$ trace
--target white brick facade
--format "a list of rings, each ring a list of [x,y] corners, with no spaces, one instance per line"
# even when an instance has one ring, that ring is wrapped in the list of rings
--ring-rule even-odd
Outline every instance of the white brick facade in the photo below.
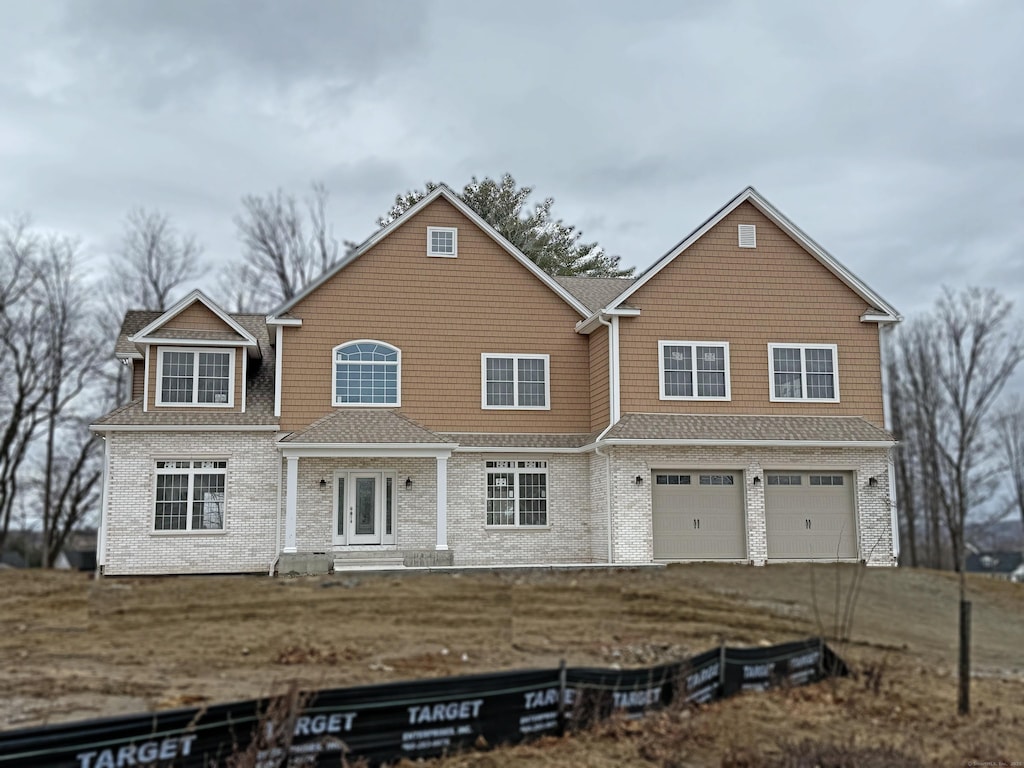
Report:
[[[560,564],[608,561],[608,524],[610,500],[612,562],[645,564],[653,560],[651,471],[658,469],[730,469],[743,473],[748,562],[764,564],[767,558],[764,487],[751,479],[773,469],[833,469],[853,472],[860,558],[872,565],[893,564],[887,450],[879,448],[669,448],[605,446],[600,453],[507,454],[455,452],[448,462],[448,544],[456,565]],[[271,434],[255,432],[112,432],[107,434],[109,458],[103,561],[105,574],[130,574],[259,572],[269,570],[284,536],[284,515],[279,506],[279,482],[283,483],[285,464]],[[330,553],[344,550],[333,545],[335,473],[362,469],[395,473],[395,544],[377,549],[433,550],[436,542],[436,461],[432,458],[301,458],[298,463],[296,544],[299,553]],[[153,530],[156,460],[204,458],[227,460],[225,531],[213,533],[157,532]],[[486,461],[495,459],[542,460],[548,461],[548,525],[505,530],[486,526]],[[867,484],[868,477],[879,478],[876,486]],[[611,466],[610,494],[606,472]]]
[[[268,432],[107,432],[108,470],[104,516],[103,552],[99,553],[104,573],[112,575],[178,573],[223,573],[268,571],[276,555],[275,522],[277,507],[279,454]],[[157,460],[196,460],[201,459],[226,459],[224,531],[191,533],[154,530]]]

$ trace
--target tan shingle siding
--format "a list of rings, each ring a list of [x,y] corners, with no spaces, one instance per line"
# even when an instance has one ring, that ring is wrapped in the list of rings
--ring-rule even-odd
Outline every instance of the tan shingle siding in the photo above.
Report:
[[[173,335],[170,331],[177,329],[200,331],[213,331],[220,332],[233,330],[208,308],[200,302],[196,301],[167,322],[159,329],[158,334],[165,337]]]
[[[145,360],[131,360],[131,391],[129,400],[141,399],[144,393],[145,365]]]
[[[641,317],[620,320],[622,412],[843,415],[862,416],[878,426],[883,425],[878,326],[858,320],[868,305],[749,203],[744,203],[634,294],[629,302],[641,309]],[[730,343],[731,402],[665,401],[659,399],[658,340],[725,341]],[[840,403],[772,403],[769,399],[768,343],[837,343]],[[738,249],[737,224],[748,223],[757,225],[757,249]]]
[[[445,200],[438,199],[290,310],[304,322],[301,328],[284,328],[281,426],[287,430],[300,429],[332,410],[332,348],[342,343],[358,339],[378,339],[402,349],[401,411],[428,429],[475,432],[589,432],[590,424],[588,339],[574,332],[577,313]],[[550,354],[550,411],[486,410],[481,409],[481,354],[485,352]],[[426,226],[456,226],[459,230],[457,259],[426,256]]]

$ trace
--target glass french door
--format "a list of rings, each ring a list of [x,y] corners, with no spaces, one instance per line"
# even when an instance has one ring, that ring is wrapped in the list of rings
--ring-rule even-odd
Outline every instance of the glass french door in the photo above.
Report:
[[[391,473],[364,471],[350,471],[337,474],[335,478],[335,513],[333,543],[337,545],[369,545],[393,542],[394,477]]]

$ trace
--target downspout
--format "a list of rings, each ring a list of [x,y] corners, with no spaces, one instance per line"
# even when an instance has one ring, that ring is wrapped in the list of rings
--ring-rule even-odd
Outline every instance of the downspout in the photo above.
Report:
[[[100,433],[100,437],[103,441],[103,473],[100,508],[100,516],[97,546],[97,557],[96,576],[102,576],[105,569],[105,554],[107,519],[108,490],[109,478],[109,433],[105,434]]]
[[[280,558],[281,546],[281,512],[282,490],[282,481],[283,477],[282,468],[282,459],[280,453],[277,461],[278,465],[277,500],[275,522],[275,555],[270,567],[268,576],[273,578]]]
[[[602,453],[600,443],[604,436],[618,420],[618,317],[613,317],[611,323],[599,314],[598,322],[608,328],[609,366],[609,424],[599,435],[596,440],[595,454],[605,458],[606,470],[606,520],[607,542],[607,561],[610,565],[614,562],[613,547],[612,523],[611,484],[611,458],[609,454]]]

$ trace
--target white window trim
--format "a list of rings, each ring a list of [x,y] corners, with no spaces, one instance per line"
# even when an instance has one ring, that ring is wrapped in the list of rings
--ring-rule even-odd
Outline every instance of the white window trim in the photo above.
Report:
[[[384,341],[373,339],[358,339],[341,343],[332,349],[331,356],[332,385],[331,392],[332,406],[342,408],[395,408],[401,406],[402,392],[402,351],[397,347]],[[377,344],[393,350],[397,353],[396,368],[396,400],[392,403],[345,403],[337,401],[337,351],[345,347],[361,343]]]
[[[771,402],[791,402],[804,403],[809,402],[836,403],[840,402],[840,398],[838,353],[837,344],[768,343],[769,394]],[[795,349],[800,349],[801,369],[801,387],[802,397],[796,398],[776,397],[775,384],[774,350],[778,348]],[[829,349],[832,354],[834,398],[811,398],[806,396],[807,388],[807,377],[806,352],[810,349]]]
[[[225,409],[234,407],[236,348],[229,348],[159,346],[157,351],[155,406],[162,407],[203,408],[216,408]],[[165,352],[191,352],[194,356],[192,402],[163,402],[162,395],[163,361]],[[226,353],[229,359],[228,386],[228,398],[226,403],[197,403],[199,378],[198,353]]]
[[[426,247],[428,256],[440,258],[456,258],[458,254],[458,229],[455,227],[437,227],[427,226],[427,240]],[[452,233],[452,253],[446,253],[436,252],[432,250],[433,239],[432,236],[434,232]]]
[[[731,401],[730,353],[729,343],[721,341],[680,341],[660,340],[658,344],[659,386],[659,395],[661,400],[710,401]],[[698,395],[696,363],[696,350],[697,346],[722,347],[724,351],[725,396],[702,396]],[[694,366],[693,375],[693,395],[689,396],[681,395],[666,395],[664,355],[665,347],[671,346],[687,346],[691,348],[691,357]]]
[[[228,533],[228,516],[229,484],[228,469],[229,459],[223,455],[192,457],[186,458],[180,455],[151,456],[153,471],[152,487],[150,497],[150,535],[159,537],[172,536],[193,536],[224,535]],[[186,529],[156,529],[156,504],[158,476],[166,474],[181,474],[186,472],[189,476],[186,521]],[[193,475],[198,474],[211,474],[220,473],[224,475],[224,499],[222,503],[223,524],[220,529],[191,529],[193,494],[194,490]],[[224,468],[210,469],[196,469],[193,465],[188,468],[160,469],[155,466],[160,461],[188,461],[191,465],[198,461],[223,461],[227,464]]]
[[[499,455],[489,457],[483,462],[484,472],[483,479],[484,501],[484,529],[491,531],[543,531],[551,529],[551,508],[552,510],[550,460],[547,456],[504,456]],[[514,523],[510,525],[487,524],[487,473],[509,471],[515,475],[514,486]],[[519,486],[518,477],[520,472],[537,473],[542,471],[545,475],[546,524],[542,525],[525,525],[519,523],[520,516],[519,501]],[[500,461],[512,462],[515,466],[509,470],[487,467],[488,462],[497,462]],[[520,468],[517,463],[521,461],[537,462],[542,461],[547,465],[542,468]]]
[[[546,354],[519,354],[497,353],[481,353],[481,407],[485,410],[532,410],[543,411],[551,409],[550,364],[550,356]],[[518,362],[523,359],[539,359],[545,361],[545,376],[544,380],[545,394],[545,405],[541,406],[503,405],[491,405],[487,403],[487,362],[491,359],[513,359],[513,392],[515,400],[519,401],[519,377]]]

